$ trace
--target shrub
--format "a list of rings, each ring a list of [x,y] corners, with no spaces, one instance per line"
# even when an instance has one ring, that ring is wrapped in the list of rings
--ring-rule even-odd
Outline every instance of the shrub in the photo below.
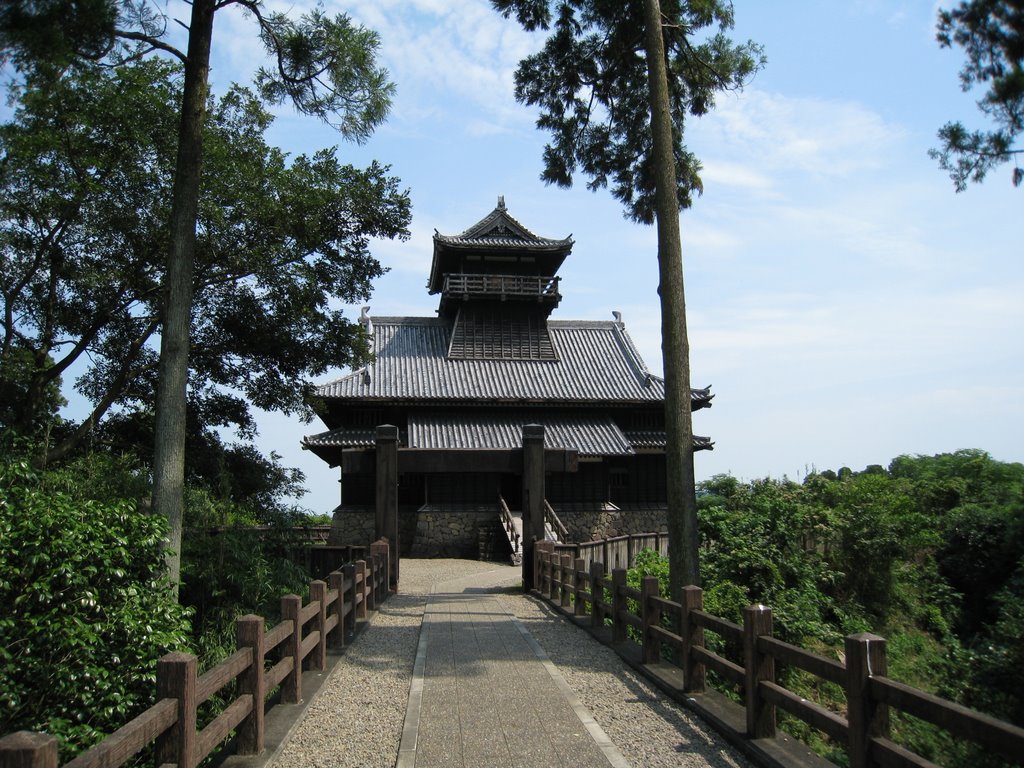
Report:
[[[9,459],[0,464],[0,605],[5,606],[0,618],[0,734],[21,729],[47,731],[62,743],[62,760],[93,744],[154,703],[156,659],[169,651],[185,649],[188,635],[188,613],[175,602],[165,582],[161,544],[165,535],[165,522],[139,511],[134,501],[77,500],[64,490],[51,487],[24,461]]]

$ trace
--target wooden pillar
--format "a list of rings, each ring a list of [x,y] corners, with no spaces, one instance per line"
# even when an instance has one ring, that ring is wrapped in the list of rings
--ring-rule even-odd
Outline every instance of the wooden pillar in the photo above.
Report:
[[[58,768],[58,743],[55,737],[45,734],[26,731],[20,731],[0,738],[0,768]]]
[[[602,606],[604,598],[603,577],[604,579],[604,563],[592,560],[590,564],[590,588],[592,600],[591,609],[591,626],[595,628],[602,626],[603,622],[604,612]]]
[[[315,580],[310,582],[309,590],[310,602],[319,604],[318,612],[313,618],[313,626],[312,630],[319,633],[317,645],[313,651],[312,668],[322,672],[326,667],[326,635],[325,631],[326,621],[326,605],[327,583],[321,580]]]
[[[376,431],[376,499],[375,540],[386,538],[390,545],[392,566],[390,570],[390,582],[387,589],[397,591],[399,570],[398,481],[398,453],[399,433],[397,425],[379,425]]]
[[[367,581],[369,571],[365,560],[357,560],[354,564],[354,572],[355,592],[356,618],[366,619],[367,615]]]
[[[684,691],[692,693],[703,693],[705,689],[705,667],[703,663],[698,662],[692,652],[694,648],[704,648],[704,629],[695,620],[690,611],[703,610],[703,593],[700,587],[691,585],[683,588],[683,600],[681,610],[681,620],[682,656],[680,665],[684,674]]]
[[[612,616],[613,622],[612,639],[614,643],[620,643],[625,641],[627,636],[627,624],[621,616],[626,612],[627,604],[625,592],[627,569],[615,568],[612,572]]]
[[[194,768],[198,762],[195,758],[197,701],[196,696],[197,670],[197,660],[194,655],[175,652],[161,657],[157,663],[157,700],[172,698],[178,701],[178,716],[176,722],[156,739],[156,765],[172,763],[182,768]]]
[[[575,573],[573,565],[573,558],[571,554],[563,554],[559,556],[561,567],[560,604],[564,609],[570,606],[575,587]]]
[[[644,664],[653,664],[661,661],[661,642],[650,629],[654,626],[660,626],[662,612],[660,607],[655,607],[651,598],[660,596],[660,584],[657,576],[644,576],[641,585],[640,611],[642,623],[641,637],[642,649],[642,659]]]
[[[264,724],[265,702],[264,663],[264,637],[265,623],[263,617],[251,614],[239,617],[236,621],[236,639],[238,648],[250,648],[252,652],[252,663],[238,678],[239,694],[251,694],[253,701],[252,712],[239,724],[237,731],[237,753],[243,755],[258,755],[264,750]]]
[[[342,644],[355,630],[358,607],[356,567],[354,563],[348,563],[342,567],[343,581],[345,586],[342,611],[345,613],[341,639]]]
[[[337,622],[333,631],[333,638],[332,647],[339,650],[345,646],[345,622],[346,618],[345,605],[344,575],[341,570],[335,570],[328,575],[328,583],[329,591],[337,592],[337,596],[328,615],[336,616]]]
[[[866,632],[845,637],[847,714],[849,740],[848,749],[850,768],[867,768],[875,764],[871,756],[871,737],[889,737],[889,720],[888,705],[873,701],[869,691],[869,681],[871,676],[887,676],[886,639]]]
[[[579,616],[586,615],[586,603],[582,596],[588,581],[587,565],[585,559],[581,558],[576,558],[574,562],[574,615]],[[590,608],[593,610],[593,603]]]
[[[281,597],[281,614],[282,620],[292,622],[292,632],[288,639],[283,642],[281,647],[283,656],[291,657],[293,661],[293,668],[281,683],[281,700],[285,703],[295,704],[301,702],[302,672],[303,661],[301,657],[302,627],[300,616],[302,607],[302,598],[296,595],[291,594]]]
[[[757,639],[761,636],[771,636],[773,629],[771,608],[761,605],[756,605],[743,608],[743,629],[747,736],[753,739],[774,737],[776,730],[776,717],[775,706],[769,703],[762,697],[759,687],[761,681],[774,682],[775,673],[774,658],[770,655],[761,653],[757,647]]]
[[[533,588],[533,564],[535,543],[545,539],[543,510],[543,503],[545,498],[544,445],[544,427],[536,424],[523,425],[523,467],[522,484],[523,528],[524,532],[522,569],[524,590],[528,591]]]

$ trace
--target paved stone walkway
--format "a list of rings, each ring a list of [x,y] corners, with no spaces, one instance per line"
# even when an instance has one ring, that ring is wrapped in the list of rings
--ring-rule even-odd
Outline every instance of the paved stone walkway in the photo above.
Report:
[[[532,768],[539,765],[584,768],[613,766],[623,768],[629,765],[581,703],[529,632],[503,609],[493,594],[495,574],[486,573],[442,585],[429,599],[423,621],[410,696],[397,764],[399,768],[434,768],[439,766],[511,768]],[[502,569],[500,576],[508,580],[508,569]]]

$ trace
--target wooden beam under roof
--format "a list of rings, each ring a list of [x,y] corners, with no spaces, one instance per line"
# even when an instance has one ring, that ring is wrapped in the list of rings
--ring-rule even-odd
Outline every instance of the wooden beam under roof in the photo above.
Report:
[[[522,448],[512,449],[406,449],[398,450],[398,474],[417,473],[425,474],[442,473],[521,473],[523,469],[523,452]],[[343,473],[372,474],[376,468],[376,448],[360,450],[347,450],[342,452],[341,468]],[[545,449],[545,472],[577,472],[579,463],[578,452],[574,449]]]

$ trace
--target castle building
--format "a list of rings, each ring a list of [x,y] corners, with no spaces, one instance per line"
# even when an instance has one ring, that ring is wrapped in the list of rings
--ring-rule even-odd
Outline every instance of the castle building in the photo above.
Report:
[[[524,424],[542,424],[546,449],[564,449],[570,459],[546,468],[545,491],[547,506],[562,523],[562,537],[575,541],[664,529],[666,512],[664,381],[648,371],[617,312],[607,321],[551,319],[562,297],[558,270],[572,249],[573,240],[540,238],[511,216],[501,197],[495,210],[457,236],[435,233],[428,291],[440,297],[436,317],[372,317],[365,308],[361,319],[371,339],[374,359],[369,365],[316,389],[328,431],[304,438],[302,445],[341,471],[341,501],[334,513],[333,539],[337,544],[370,541],[374,533],[375,476],[373,458],[377,425],[396,425],[403,468],[397,486],[401,552],[419,556],[478,556],[481,541],[502,536],[502,508],[514,516],[522,503],[522,482],[514,467],[493,462],[495,451],[521,448]],[[691,392],[694,411],[712,404],[708,388]],[[694,450],[712,448],[709,438],[695,438]]]

